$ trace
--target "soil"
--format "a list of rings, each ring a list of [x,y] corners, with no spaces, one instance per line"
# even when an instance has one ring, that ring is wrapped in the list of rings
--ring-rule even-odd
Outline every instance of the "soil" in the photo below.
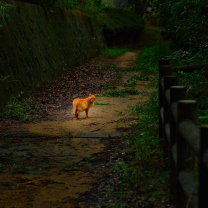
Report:
[[[125,147],[125,143],[120,135],[125,132],[131,127],[131,122],[139,118],[129,115],[130,109],[128,106],[132,106],[144,103],[149,99],[144,94],[134,95],[129,95],[125,97],[97,97],[95,101],[96,105],[92,106],[89,111],[89,118],[86,118],[84,111],[80,115],[80,119],[77,121],[72,113],[72,105],[66,105],[70,102],[78,95],[74,94],[63,98],[66,108],[53,110],[48,107],[52,113],[53,118],[42,119],[37,122],[28,123],[18,122],[12,122],[9,120],[4,120],[1,124],[0,157],[0,207],[5,208],[28,208],[32,207],[39,208],[59,208],[82,207],[97,207],[98,203],[92,196],[99,182],[102,184],[102,180],[109,176],[109,162],[111,153],[118,148],[121,149]],[[133,52],[128,52],[116,59],[111,61],[119,68],[126,68],[133,65],[138,51]],[[122,78],[117,89],[126,89],[125,84],[136,72],[130,73],[122,73]],[[150,81],[137,81],[136,89],[141,91],[151,91],[147,87]],[[40,100],[44,100],[43,90],[36,93],[38,94]],[[86,98],[87,90],[81,95]],[[84,197],[79,197],[82,193]],[[57,100],[57,106],[60,106]],[[51,105],[56,105],[49,103]]]

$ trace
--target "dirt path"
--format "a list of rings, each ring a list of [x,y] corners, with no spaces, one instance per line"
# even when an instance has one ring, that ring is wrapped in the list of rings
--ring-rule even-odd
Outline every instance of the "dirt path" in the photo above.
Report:
[[[96,105],[95,105],[90,109],[89,114],[90,118],[86,118],[85,112],[81,112],[79,120],[74,119],[74,115],[72,113],[72,104],[65,110],[61,110],[53,113],[53,121],[45,121],[35,124],[30,124],[14,126],[9,130],[15,132],[17,131],[40,134],[46,134],[51,136],[55,136],[86,137],[84,136],[90,137],[89,135],[96,137],[105,137],[117,135],[120,133],[116,130],[119,127],[127,127],[134,118],[128,115],[129,111],[128,106],[133,106],[146,101],[147,97],[141,94],[139,95],[133,95],[125,97],[98,97],[95,101]],[[118,68],[125,68],[136,65],[134,63],[138,51],[134,52],[128,52],[116,59],[114,62]],[[134,75],[138,75],[138,72],[132,72],[128,73],[122,73],[122,84],[116,88],[120,90],[128,88],[124,86],[128,79]],[[148,81],[137,81],[137,86],[134,88],[142,92],[146,90],[146,86],[148,85]],[[119,112],[122,112],[122,116],[118,116]]]
[[[90,118],[85,118],[85,113],[81,113],[79,120],[74,119],[72,112],[72,105],[65,109],[56,112],[52,121],[45,121],[35,124],[20,125],[11,127],[9,131],[16,132],[21,132],[22,137],[18,134],[10,137],[10,133],[0,140],[0,169],[1,173],[0,178],[0,206],[5,208],[9,207],[28,208],[32,207],[41,208],[63,207],[64,208],[75,207],[73,203],[73,199],[77,198],[79,194],[89,190],[95,178],[100,176],[104,169],[103,162],[93,158],[105,151],[112,151],[105,149],[110,140],[115,141],[116,137],[121,134],[120,130],[128,128],[130,123],[137,118],[130,116],[128,106],[133,106],[146,101],[148,98],[142,94],[137,95],[130,95],[124,98],[98,97],[96,100],[97,104],[90,109],[89,114]],[[137,52],[128,52],[114,61],[118,68],[124,68],[135,65],[133,63],[136,57]],[[122,75],[122,83],[117,89],[124,89],[125,82],[136,73],[126,73]],[[136,89],[142,91],[147,90],[148,81],[137,81]],[[85,207],[85,204],[80,202],[76,207]]]

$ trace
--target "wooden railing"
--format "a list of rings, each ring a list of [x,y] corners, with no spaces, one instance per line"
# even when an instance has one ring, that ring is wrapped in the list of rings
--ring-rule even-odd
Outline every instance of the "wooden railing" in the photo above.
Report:
[[[172,72],[182,71],[182,70],[190,72],[201,69],[204,65],[196,65],[199,67],[185,67],[171,68],[168,59],[159,60],[159,137],[164,139],[164,160],[166,169],[170,171],[170,194],[176,198],[176,206],[179,208],[189,208],[193,207],[204,208],[208,208],[208,125],[204,125],[200,128],[197,127],[197,102],[193,100],[185,100],[186,92],[186,88],[183,86],[177,86],[177,76],[171,76]]]

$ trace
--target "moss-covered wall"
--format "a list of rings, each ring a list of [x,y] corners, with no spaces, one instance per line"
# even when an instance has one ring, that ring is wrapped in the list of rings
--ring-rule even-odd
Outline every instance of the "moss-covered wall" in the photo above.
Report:
[[[95,56],[99,53],[101,47],[103,47],[103,42],[100,34],[95,24],[87,17],[80,13],[67,12],[60,9],[54,9],[50,11],[39,5],[38,5],[15,1],[15,6],[6,10],[10,18],[6,20],[6,24],[0,29],[0,77],[10,75],[8,79],[0,84],[0,107],[2,108],[6,103],[11,95],[18,95],[21,91],[27,94],[35,90],[39,87],[46,85],[74,66],[78,65]],[[14,1],[6,0],[9,3],[14,4]]]

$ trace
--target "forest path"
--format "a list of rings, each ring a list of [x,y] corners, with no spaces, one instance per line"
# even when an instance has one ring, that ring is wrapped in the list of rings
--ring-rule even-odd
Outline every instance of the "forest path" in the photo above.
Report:
[[[143,94],[137,95],[128,95],[125,97],[97,97],[96,102],[99,104],[92,107],[89,112],[90,118],[85,118],[85,113],[81,113],[79,120],[74,119],[72,112],[72,105],[67,108],[53,113],[54,117],[52,121],[43,121],[39,123],[23,124],[10,127],[10,132],[22,132],[12,136],[8,135],[0,140],[0,156],[1,160],[0,167],[0,192],[1,196],[0,203],[0,207],[37,208],[57,208],[86,207],[84,202],[77,202],[76,199],[80,194],[89,191],[95,179],[104,175],[106,163],[109,159],[111,153],[122,144],[117,136],[124,132],[130,125],[132,121],[139,118],[129,115],[129,106],[133,106],[148,100],[148,97]],[[113,61],[118,68],[126,68],[130,66],[134,66],[134,60],[136,59],[137,51],[135,52],[128,52]],[[116,89],[129,89],[126,85],[128,79],[135,75],[140,73],[130,72],[128,73],[122,73],[122,84]],[[135,89],[142,91],[147,91],[148,81],[136,81]]]
[[[79,120],[74,119],[74,115],[72,113],[72,103],[68,108],[57,111],[53,113],[53,121],[44,121],[37,123],[25,124],[17,126],[14,126],[9,130],[14,132],[19,131],[23,132],[40,134],[44,134],[52,136],[57,136],[84,137],[100,137],[119,136],[117,129],[122,128],[126,128],[135,118],[129,115],[129,110],[128,106],[133,106],[146,101],[147,97],[142,94],[137,95],[129,95],[125,97],[97,97],[94,104],[98,104],[90,108],[89,113],[89,118],[86,118],[85,112],[81,112]],[[127,52],[113,61],[116,65],[117,68],[125,68],[135,66],[134,62],[139,51],[133,52]],[[139,72],[130,72],[128,73],[122,73],[122,84],[116,88],[119,90],[129,89],[131,88],[126,87],[127,81],[129,79],[133,76],[139,74]],[[147,81],[137,81],[135,89],[142,92],[146,90],[146,86],[150,83]]]

